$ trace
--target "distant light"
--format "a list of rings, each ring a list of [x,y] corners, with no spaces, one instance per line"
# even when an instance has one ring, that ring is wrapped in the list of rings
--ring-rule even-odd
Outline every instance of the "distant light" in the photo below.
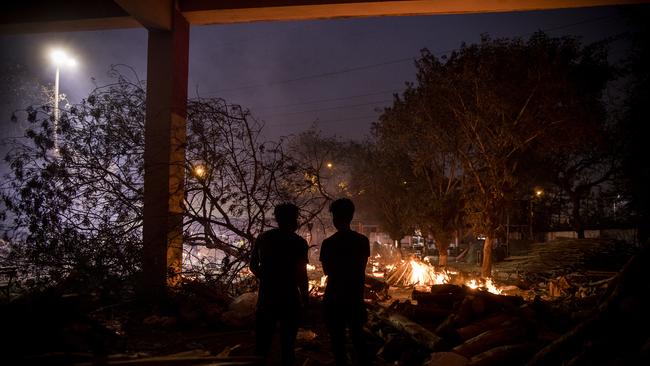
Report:
[[[193,172],[195,176],[199,178],[203,178],[206,174],[206,170],[204,166],[200,165],[194,167]]]
[[[49,54],[50,58],[54,65],[59,66],[63,66],[76,67],[78,64],[77,60],[68,55],[64,50],[60,49],[54,49]]]
[[[535,190],[535,195],[538,197],[542,196],[544,192],[544,191],[540,189],[536,189],[538,190]]]
[[[67,55],[63,51],[59,49],[51,50],[50,57],[52,61],[55,65],[61,65],[66,61],[67,57]]]
[[[329,162],[326,164],[327,168],[331,169],[333,168],[333,164],[330,162]]]

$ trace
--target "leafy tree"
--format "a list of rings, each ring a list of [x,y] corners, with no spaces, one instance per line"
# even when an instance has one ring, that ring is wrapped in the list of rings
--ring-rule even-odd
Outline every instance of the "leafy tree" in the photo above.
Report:
[[[447,122],[452,120],[441,118],[431,107],[430,100],[435,99],[425,82],[416,87],[409,85],[401,98],[396,96],[392,107],[385,109],[374,129],[379,145],[398,147],[404,151],[405,159],[413,173],[413,181],[410,186],[414,202],[417,206],[413,208],[415,215],[413,225],[434,238],[439,252],[439,265],[447,265],[447,250],[454,232],[461,228],[463,207],[461,196],[462,168],[460,160],[456,153],[458,138],[453,129]],[[422,63],[421,67],[428,67]]]
[[[4,184],[2,194],[10,224],[5,234],[12,245],[14,260],[25,262],[25,271],[38,280],[57,281],[73,271],[86,276],[95,285],[106,282],[108,276],[118,281],[130,278],[138,271],[141,259],[142,185],[143,169],[142,165],[144,113],[144,92],[139,85],[120,77],[117,84],[98,89],[80,104],[62,114],[56,132],[51,108],[47,106],[37,108],[31,107],[19,114],[29,126],[23,137],[9,140],[10,150],[5,159],[11,170]],[[54,151],[54,138],[58,139],[59,151]]]
[[[462,167],[462,195],[466,218],[476,234],[485,234],[482,276],[490,276],[493,240],[504,233],[505,208],[510,206],[519,185],[522,167],[534,148],[546,148],[535,143],[551,131],[560,131],[574,124],[592,104],[585,101],[584,84],[578,81],[588,78],[601,70],[592,67],[601,54],[598,49],[582,48],[576,40],[571,38],[552,38],[538,32],[526,41],[519,39],[491,39],[485,35],[479,44],[465,45],[448,57],[439,58],[424,50],[418,62],[417,84],[404,97],[405,106],[398,107],[407,121],[423,121],[421,126],[434,125],[431,130],[441,134],[447,131],[455,135],[446,140],[454,150],[452,154]],[[430,145],[440,140],[434,132],[434,138],[428,137]],[[588,91],[599,90],[597,85]],[[422,131],[420,126],[412,132]],[[441,174],[450,178],[454,176]]]
[[[405,163],[406,156],[399,150],[387,148],[383,149],[374,144],[368,143],[357,147],[352,168],[351,186],[359,207],[365,214],[376,219],[380,227],[387,232],[401,253],[401,239],[414,231],[414,208],[417,203],[412,186],[414,179],[409,165]]]
[[[50,107],[30,108],[22,114],[31,126],[22,138],[12,140],[7,160],[11,169],[4,186],[3,195],[7,216],[14,224],[5,234],[13,245],[13,255],[31,265],[30,272],[39,269],[46,281],[56,280],[75,272],[87,274],[100,283],[109,275],[121,281],[131,278],[139,272],[142,257],[143,164],[145,95],[142,82],[116,73],[117,83],[96,89],[86,100],[62,113],[55,132]],[[304,173],[307,169],[299,161],[285,154],[283,142],[261,141],[261,125],[246,110],[219,99],[189,101],[186,159],[184,238],[187,250],[184,256],[184,268],[194,276],[199,275],[219,282],[235,292],[255,237],[272,224],[270,217],[275,204],[286,201],[297,201],[312,215],[324,206],[315,195],[308,197]],[[198,253],[200,247],[214,249],[216,262],[208,267]]]
[[[528,164],[523,170],[534,178],[527,190],[530,197],[534,186],[541,185],[553,185],[568,197],[570,210],[571,223],[579,238],[584,238],[585,215],[583,203],[589,196],[593,188],[611,182],[619,167],[620,144],[615,132],[616,128],[607,111],[603,95],[608,83],[615,76],[614,69],[607,61],[606,41],[582,47],[577,43],[565,45],[561,50],[561,62],[564,66],[564,80],[560,81],[567,86],[555,99],[566,109],[568,117],[564,123],[548,131],[535,141]]]
[[[624,67],[625,75],[628,80],[622,118],[620,122],[620,136],[622,143],[622,173],[617,180],[619,191],[623,193],[622,198],[629,202],[629,207],[634,213],[634,223],[639,229],[639,238],[641,242],[647,242],[650,232],[650,189],[650,167],[646,162],[647,150],[647,137],[648,107],[650,103],[650,72],[647,66],[650,62],[650,28],[647,21],[650,9],[647,5],[628,9],[625,13],[630,22],[637,30],[631,34],[632,50],[629,57],[625,60]]]

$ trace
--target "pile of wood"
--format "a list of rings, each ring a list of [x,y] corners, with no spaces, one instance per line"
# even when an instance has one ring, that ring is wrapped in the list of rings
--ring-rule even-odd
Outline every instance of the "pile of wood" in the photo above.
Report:
[[[514,256],[506,258],[504,262],[498,263],[498,271],[520,274],[525,280],[535,283],[569,273],[589,271],[618,271],[632,255],[639,251],[636,247],[625,242],[606,239],[557,239],[549,242],[533,244],[526,256]]]
[[[431,286],[431,292],[413,291],[412,296],[413,301],[395,302],[384,311],[377,309],[372,318],[374,328],[391,344],[397,336],[385,327],[389,327],[408,338],[411,344],[411,349],[405,348],[407,355],[394,355],[385,352],[379,355],[384,358],[389,357],[388,361],[398,361],[405,362],[403,358],[411,359],[416,355],[421,356],[420,363],[431,357],[431,353],[442,352],[453,352],[459,358],[476,365],[489,365],[507,361],[516,361],[530,356],[536,350],[543,346],[538,337],[549,330],[537,325],[539,314],[520,297],[495,295],[485,291],[473,290],[463,286],[447,284]],[[448,364],[448,356],[443,358],[441,365]]]
[[[648,312],[650,288],[646,269],[650,263],[647,250],[633,257],[614,278],[597,284],[604,288],[600,296],[594,295],[592,304],[581,302],[582,309],[568,309],[563,303],[543,301],[539,298],[528,302],[517,296],[503,296],[452,284],[431,286],[431,292],[413,291],[411,301],[395,302],[386,309],[374,308],[369,328],[386,342],[379,355],[388,361],[399,361],[404,364],[453,365],[539,365],[648,364],[650,352],[650,316]],[[569,281],[561,278],[555,286],[559,288],[570,286]]]

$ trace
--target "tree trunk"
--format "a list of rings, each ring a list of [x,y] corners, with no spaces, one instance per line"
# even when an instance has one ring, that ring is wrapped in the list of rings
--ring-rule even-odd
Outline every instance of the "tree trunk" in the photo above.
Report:
[[[483,259],[482,263],[481,276],[485,278],[491,277],[492,257],[491,255],[492,251],[492,240],[493,240],[491,236],[486,236],[485,241],[483,247]]]
[[[439,235],[435,237],[436,241],[436,246],[438,250],[439,254],[439,263],[438,261],[439,266],[446,266],[447,264],[448,257],[449,237],[446,235]]]
[[[446,249],[444,252],[440,252],[439,255],[439,266],[446,266],[448,261],[448,257]]]
[[[585,239],[584,227],[583,225],[580,210],[581,212],[581,198],[578,193],[571,194],[572,208],[572,217],[574,230],[575,230],[579,239]]]
[[[398,260],[402,260],[403,258],[401,247],[401,243],[400,240],[396,239],[394,239],[394,245],[397,250],[398,254]]]

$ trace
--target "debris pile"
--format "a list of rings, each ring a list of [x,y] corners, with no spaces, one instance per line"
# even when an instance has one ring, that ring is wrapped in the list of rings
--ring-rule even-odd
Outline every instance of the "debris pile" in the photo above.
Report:
[[[396,301],[386,308],[374,307],[368,328],[385,342],[378,355],[387,361],[403,364],[454,365],[540,365],[647,364],[650,356],[650,315],[644,311],[649,305],[650,288],[645,268],[650,265],[647,250],[631,258],[620,272],[585,272],[584,266],[574,266],[563,272],[557,266],[555,274],[564,272],[569,274],[552,277],[544,284],[549,302],[538,296],[531,302],[519,296],[499,295],[461,285],[447,284],[431,286],[429,292],[413,289],[410,300]]]

